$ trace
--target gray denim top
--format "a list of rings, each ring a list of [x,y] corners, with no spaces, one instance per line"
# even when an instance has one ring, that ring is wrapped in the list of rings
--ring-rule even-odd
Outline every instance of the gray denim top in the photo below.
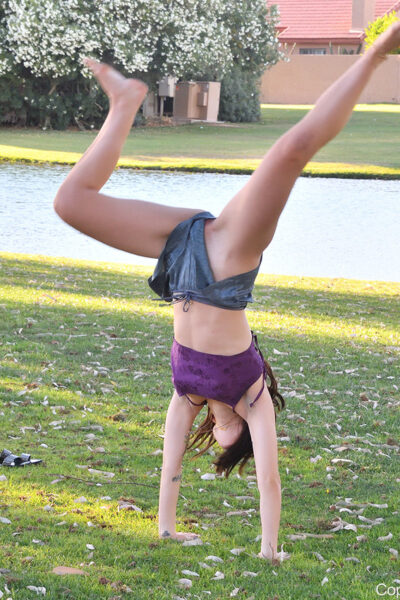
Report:
[[[248,302],[253,302],[252,291],[262,260],[261,256],[259,265],[251,271],[226,278],[216,282],[213,276],[205,246],[204,231],[205,220],[217,218],[209,212],[205,211],[195,215],[180,223],[172,230],[160,255],[153,274],[148,280],[150,288],[154,291],[164,300],[168,302],[185,301],[183,308],[184,312],[189,309],[191,299],[221,308],[237,310],[244,309]]]

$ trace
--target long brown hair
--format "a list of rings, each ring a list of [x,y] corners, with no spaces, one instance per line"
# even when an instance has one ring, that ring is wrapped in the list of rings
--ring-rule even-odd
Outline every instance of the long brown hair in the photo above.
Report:
[[[225,477],[227,478],[235,466],[239,463],[239,474],[242,474],[244,467],[247,462],[253,455],[253,447],[249,428],[247,422],[244,421],[242,431],[237,441],[224,450],[213,463],[216,467],[216,473],[219,475],[225,473]],[[208,408],[207,416],[190,437],[186,450],[195,449],[205,443],[203,448],[191,457],[191,461],[204,453],[217,442],[213,434],[214,422],[212,418],[213,416],[209,407]],[[281,411],[285,406],[285,400],[278,391],[278,384],[271,367],[268,362],[264,359],[266,373],[270,380],[269,385],[267,382],[267,387],[274,405],[275,423],[276,421],[276,410]]]

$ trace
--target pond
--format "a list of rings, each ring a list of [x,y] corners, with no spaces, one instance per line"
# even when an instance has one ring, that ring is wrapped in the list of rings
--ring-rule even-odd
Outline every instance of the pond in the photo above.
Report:
[[[275,274],[395,281],[400,281],[400,181],[327,179],[319,178],[299,178],[280,219],[274,239],[264,254],[260,272]],[[13,252],[151,265],[155,265],[155,259],[147,259],[112,248],[75,230],[60,219],[53,209],[53,199],[59,186],[71,168],[60,166],[40,166],[16,164],[0,164],[0,250]],[[102,191],[110,195],[154,201],[164,204],[203,209],[218,215],[224,206],[248,179],[248,175],[203,174],[120,169],[114,173]]]

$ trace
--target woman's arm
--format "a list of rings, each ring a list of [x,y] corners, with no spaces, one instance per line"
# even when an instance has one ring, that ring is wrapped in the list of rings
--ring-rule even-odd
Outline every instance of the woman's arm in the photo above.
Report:
[[[176,532],[176,510],[182,473],[182,460],[186,449],[189,433],[195,419],[202,407],[197,408],[189,404],[188,400],[180,398],[175,391],[168,409],[166,418],[162,469],[160,486],[159,507],[159,538],[189,539],[197,536],[196,534]]]
[[[262,535],[260,556],[271,559],[277,557],[278,534],[279,528],[281,504],[281,486],[278,465],[278,457],[274,410],[274,406],[266,387],[253,407],[248,408],[247,420],[252,440],[256,469],[258,487],[260,495],[260,512]]]

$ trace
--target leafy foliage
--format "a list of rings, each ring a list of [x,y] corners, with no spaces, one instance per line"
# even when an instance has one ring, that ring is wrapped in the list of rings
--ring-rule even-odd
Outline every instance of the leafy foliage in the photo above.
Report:
[[[377,37],[387,29],[390,25],[399,20],[396,15],[396,11],[392,11],[392,12],[385,15],[376,19],[375,21],[371,23],[365,31],[366,36],[365,41],[365,46],[367,50],[373,44]],[[399,48],[392,51],[391,54],[400,54],[400,48]]]
[[[0,9],[0,122],[65,128],[69,125],[98,126],[104,118],[106,106],[82,61],[86,55],[114,64],[127,75],[143,78],[153,91],[160,77],[169,74],[185,79],[229,80],[231,71],[260,76],[267,66],[275,63],[279,58],[275,27],[277,15],[275,8],[268,10],[264,0],[249,1],[195,0],[97,0],[89,4],[83,0],[4,0]],[[255,87],[247,84],[250,75],[244,75],[241,87],[240,106],[235,109],[242,113],[241,120],[255,110],[244,107],[246,94],[251,106]]]
[[[220,120],[235,122],[252,122],[259,121],[261,116],[261,112],[259,100],[259,79],[251,73],[242,70],[237,66],[222,79],[219,115]]]

